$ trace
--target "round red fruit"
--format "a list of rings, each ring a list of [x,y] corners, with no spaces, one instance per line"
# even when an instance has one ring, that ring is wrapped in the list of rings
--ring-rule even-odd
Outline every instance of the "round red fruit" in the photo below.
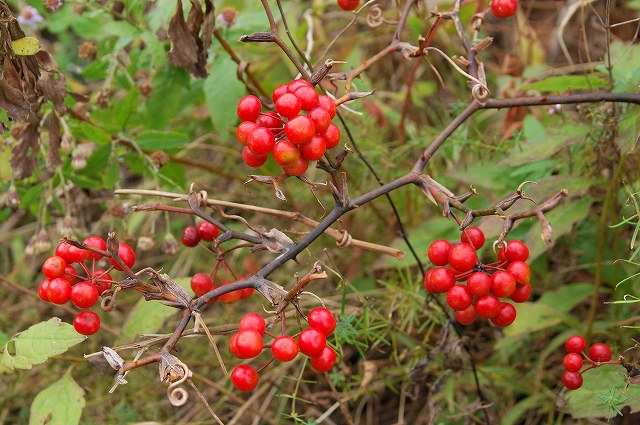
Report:
[[[224,294],[219,296],[218,299],[224,304],[231,304],[236,302],[240,300],[242,295],[239,289],[234,291],[228,292]],[[230,282],[227,282],[220,286],[230,285]]]
[[[449,251],[449,263],[452,269],[453,269],[457,272],[462,273],[469,271],[476,266],[478,259],[475,249],[470,244],[464,243],[458,243],[460,244],[453,245]]]
[[[273,341],[271,348],[273,354],[276,359],[283,362],[287,362],[293,360],[297,355],[299,350],[298,345],[294,338],[290,336],[280,336]]]
[[[513,275],[515,279],[518,286],[521,287],[528,285],[530,283],[531,271],[528,265],[523,261],[512,261],[507,267],[507,271]]]
[[[287,90],[288,84],[282,84],[275,89],[272,94],[272,98],[275,103],[282,95],[287,94]]]
[[[481,248],[484,244],[485,238],[484,234],[480,228],[476,227],[469,227],[462,231],[461,238],[461,242],[467,243],[472,245],[476,250]]]
[[[255,290],[254,288],[248,287],[250,288],[246,288],[239,290],[240,294],[240,298],[243,299],[250,297],[254,292]]]
[[[98,291],[99,295],[101,295],[105,292],[111,289],[113,279],[111,275],[104,270],[97,270],[92,274],[91,279],[95,286]]]
[[[68,255],[71,261],[67,261],[67,263],[80,263],[86,260],[90,252],[72,245],[68,247]]]
[[[106,251],[107,248],[105,240],[98,236],[94,235],[88,237],[83,241],[85,245],[99,250]],[[99,260],[104,256],[94,252],[88,251],[87,258],[89,260]]]
[[[260,126],[264,127],[270,130],[274,135],[280,132],[283,128],[284,124],[282,120],[276,112],[271,111],[262,115],[255,123]]]
[[[261,334],[264,334],[266,327],[266,323],[263,317],[256,313],[249,313],[244,316],[240,321],[239,326],[240,330],[253,330]]]
[[[76,269],[72,266],[71,265],[67,265],[64,270],[62,277],[70,282],[71,286],[72,285],[76,284],[77,280],[77,273]]]
[[[275,138],[272,132],[268,129],[264,127],[258,127],[251,133],[247,142],[247,146],[251,151],[253,153],[257,155],[268,155],[273,149],[275,142]]]
[[[455,276],[451,269],[442,267],[439,267],[432,270],[430,278],[430,285],[433,290],[434,295],[435,294],[447,292],[455,283]]]
[[[67,264],[72,263],[73,261],[69,253],[69,248],[72,246],[66,243],[61,243],[56,247],[55,254],[55,255],[60,257],[64,259]]]
[[[286,93],[281,96],[275,102],[276,111],[282,116],[286,118],[290,119],[296,116],[300,113],[302,106],[300,101],[298,97],[291,93]]]
[[[69,282],[65,279],[61,278],[55,278],[51,279],[47,288],[47,297],[49,301],[55,304],[61,305],[66,303],[69,301],[71,294],[71,286]]]
[[[44,262],[42,266],[42,271],[45,276],[50,279],[56,278],[62,276],[67,265],[64,259],[58,256],[52,256],[47,258]]]
[[[586,349],[586,342],[585,338],[579,335],[569,337],[565,343],[566,350],[570,353],[580,353]]]
[[[239,118],[243,121],[256,121],[260,114],[262,107],[261,101],[257,97],[252,95],[249,95],[242,98],[239,103],[237,109],[237,114]]]
[[[597,343],[590,346],[588,354],[590,359],[596,362],[607,362],[611,360],[612,354],[610,349],[607,344],[601,343]]]
[[[447,292],[447,302],[452,309],[457,311],[461,311],[466,309],[472,304],[473,300],[473,296],[466,286],[460,284],[456,284],[450,288]]]
[[[504,327],[511,325],[515,321],[516,317],[516,310],[514,306],[506,302],[502,302],[500,305],[500,311],[496,316],[491,319],[492,322],[495,326]]]
[[[583,377],[579,373],[566,371],[562,377],[562,381],[565,387],[570,390],[574,390],[578,389],[582,386],[583,382]]]
[[[298,343],[300,351],[310,357],[315,357],[321,355],[326,344],[326,338],[324,334],[319,330],[314,328],[307,328],[300,333],[298,337]]]
[[[214,239],[218,237],[219,233],[219,229],[214,225],[206,221],[199,222],[197,229],[198,233],[202,240],[209,242],[213,241]]]
[[[236,136],[239,142],[246,145],[251,134],[258,126],[256,123],[248,121],[243,121],[236,129]]]
[[[98,298],[99,294],[97,288],[92,284],[88,282],[80,282],[72,287],[71,292],[70,299],[72,303],[76,306],[80,308],[89,308],[93,306],[96,302]]]
[[[511,300],[517,303],[522,303],[528,300],[529,299],[531,294],[532,288],[530,284],[521,287],[517,287],[510,296]]]
[[[512,261],[526,261],[529,255],[529,250],[527,246],[522,242],[517,240],[508,241],[505,253],[507,260]]]
[[[327,149],[331,149],[337,146],[340,141],[341,135],[339,128],[333,123],[331,123],[326,130],[321,136],[325,139],[326,147]]]
[[[359,4],[360,0],[338,0],[338,3],[339,7],[346,11],[351,11],[357,8]]]
[[[301,105],[301,109],[305,111],[309,111],[317,106],[319,101],[319,95],[313,87],[304,86],[295,90],[294,94],[299,100]]]
[[[297,161],[300,156],[300,153],[297,147],[286,139],[283,139],[275,143],[273,150],[273,157],[276,163],[282,166],[286,166],[292,164]]]
[[[466,326],[470,325],[475,322],[476,318],[477,318],[477,314],[473,305],[470,305],[467,309],[460,311],[456,311],[455,316],[456,320],[461,324]]]
[[[563,365],[566,370],[570,372],[579,372],[583,365],[583,359],[581,355],[576,353],[568,353],[563,360]]]
[[[287,122],[285,126],[285,133],[290,142],[297,144],[303,144],[309,142],[315,133],[315,127],[312,120],[306,116],[300,115]]]
[[[312,137],[310,141],[306,143],[299,146],[300,155],[301,155],[303,159],[310,161],[317,160],[323,157],[326,151],[326,143],[323,137],[316,134]]]
[[[135,263],[136,259],[136,255],[134,250],[128,245],[123,243],[119,243],[118,251],[118,255],[122,261],[127,267],[132,268]],[[119,264],[115,262],[111,257],[109,261],[116,270],[122,270]]]
[[[190,285],[192,290],[198,297],[203,295],[208,292],[214,288],[213,282],[210,276],[204,273],[198,273],[194,274],[190,280]]]
[[[501,305],[500,301],[497,296],[490,294],[477,297],[473,305],[478,316],[489,319],[496,317],[500,313],[501,309]]]
[[[309,313],[308,318],[308,322],[309,326],[315,328],[319,330],[326,336],[331,335],[335,329],[337,324],[336,320],[332,313],[326,308],[315,308]]]
[[[187,226],[183,231],[181,240],[183,245],[189,247],[193,247],[197,246],[200,240],[200,236],[198,231],[195,226]]]
[[[319,99],[319,107],[326,110],[330,115],[331,118],[335,117],[336,113],[336,106],[334,102],[329,96],[325,95],[320,95],[318,101]]]
[[[426,271],[426,272],[423,279],[423,283],[426,290],[430,293],[435,294],[435,292],[431,284],[431,275],[434,269],[430,269]]]
[[[516,0],[491,0],[491,9],[494,15],[498,18],[503,19],[508,18],[512,16],[516,13],[518,5]]]
[[[243,359],[252,358],[258,356],[262,352],[263,346],[263,339],[261,334],[254,330],[242,330],[237,333],[235,343],[238,355],[237,357]]]
[[[309,163],[308,161],[300,157],[297,161],[291,164],[282,167],[284,172],[291,176],[299,176],[303,174],[307,171]]]
[[[49,285],[50,281],[49,279],[45,279],[39,284],[38,289],[38,295],[41,300],[45,302],[50,302],[49,298],[48,297],[47,292]]]
[[[265,163],[267,159],[267,155],[260,155],[254,154],[246,145],[242,151],[243,162],[244,161],[246,165],[253,168],[257,168],[261,166]]]
[[[231,374],[231,379],[234,386],[239,390],[244,392],[248,392],[253,391],[256,387],[260,378],[254,368],[249,365],[243,364],[234,368]]]
[[[503,271],[496,271],[491,277],[491,292],[495,295],[501,298],[509,297],[514,291],[516,287],[516,281],[514,277],[511,273]]]
[[[304,87],[308,87],[313,88],[313,85],[308,81],[301,79],[296,79],[289,83],[287,87],[287,91],[290,93],[295,93],[299,88]]]
[[[473,296],[481,296],[485,295],[489,293],[491,288],[491,279],[486,273],[482,272],[475,272],[468,276],[467,281],[467,287]]]
[[[432,264],[439,266],[446,266],[449,262],[449,252],[451,248],[451,244],[445,240],[434,240],[430,245],[428,249],[428,257]]]
[[[331,123],[331,116],[328,111],[321,107],[317,107],[310,110],[307,115],[314,123],[316,133],[321,134],[325,132]]]
[[[100,326],[100,320],[99,316],[95,313],[91,311],[85,310],[76,315],[73,322],[73,326],[78,333],[85,335],[91,335],[95,334],[98,330]]]
[[[315,357],[311,357],[310,361],[311,365],[316,371],[323,372],[327,372],[335,365],[337,358],[335,351],[329,346],[325,346],[321,354]]]

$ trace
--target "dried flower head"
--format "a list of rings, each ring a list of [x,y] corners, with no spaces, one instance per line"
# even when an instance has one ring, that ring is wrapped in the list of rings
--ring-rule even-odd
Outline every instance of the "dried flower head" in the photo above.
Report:
[[[79,46],[78,51],[78,56],[83,59],[91,60],[95,59],[98,49],[93,43],[86,41]]]
[[[43,21],[45,19],[39,14],[38,10],[31,6],[24,6],[20,12],[20,14],[17,18],[17,20],[20,24],[29,26],[33,29],[36,29],[36,24]]]
[[[147,251],[152,250],[156,243],[156,239],[154,235],[149,234],[139,237],[137,241],[137,248],[141,250],[142,251]]]
[[[175,237],[171,233],[167,233],[164,238],[163,243],[162,250],[164,254],[169,255],[174,255],[178,253],[180,247],[178,242]]]
[[[58,11],[62,6],[64,1],[60,0],[44,0],[44,5],[47,10],[54,13]]]
[[[231,7],[227,7],[222,9],[216,19],[219,24],[223,26],[230,27],[234,24],[237,17],[238,13],[236,9]]]

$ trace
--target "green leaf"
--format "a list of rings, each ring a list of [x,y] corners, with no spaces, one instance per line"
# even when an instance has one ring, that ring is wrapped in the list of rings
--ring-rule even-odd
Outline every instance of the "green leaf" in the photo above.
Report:
[[[549,77],[543,80],[527,84],[521,87],[522,90],[533,90],[541,92],[546,92],[559,93],[571,90],[591,90],[599,88],[604,88],[608,87],[608,82],[605,76],[599,73],[587,75],[577,75],[555,76]]]
[[[185,133],[169,131],[148,130],[140,133],[136,138],[138,145],[141,149],[154,150],[166,150],[176,148],[180,148],[184,146],[189,142],[189,138]]]
[[[225,56],[220,56],[214,62],[211,71],[204,84],[204,89],[206,101],[211,115],[211,119],[218,132],[224,132],[237,121],[236,110],[228,105],[236,105],[245,92],[245,86],[236,78],[237,64]]]
[[[3,356],[1,364],[11,369],[31,369],[33,365],[44,363],[49,357],[66,352],[69,348],[85,340],[86,337],[77,333],[72,325],[63,322],[58,318],[54,317],[45,322],[38,323],[32,326],[5,344]],[[16,354],[9,354],[10,350]]]
[[[92,125],[85,122],[81,122],[80,125],[81,130],[86,137],[91,141],[97,144],[107,144],[111,142],[111,138],[110,134]]]
[[[31,405],[30,414],[29,425],[74,425],[79,424],[83,409],[85,405],[84,391],[71,377],[69,369],[62,378],[43,390],[36,396]]]
[[[625,389],[626,383],[623,377],[626,375],[626,371],[622,366],[616,365],[606,365],[591,370],[585,373],[583,386],[577,390],[569,391],[566,396],[567,400],[567,404],[565,410],[576,419],[580,418],[597,417],[607,417],[610,412],[607,406],[602,403],[600,396],[606,395],[610,388],[616,388],[629,399],[623,404],[618,406],[621,410],[623,406],[630,406],[632,412],[640,410],[640,386],[632,385]]]
[[[547,132],[545,126],[532,115],[527,115],[524,120],[523,124],[523,128],[524,134],[527,140],[531,142],[536,141],[542,141],[548,138]]]

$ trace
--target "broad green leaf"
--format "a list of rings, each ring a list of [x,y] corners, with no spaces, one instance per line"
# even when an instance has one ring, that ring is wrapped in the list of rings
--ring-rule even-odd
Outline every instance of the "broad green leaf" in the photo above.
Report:
[[[226,56],[220,56],[214,61],[211,71],[204,84],[204,90],[207,105],[211,115],[211,119],[215,127],[219,133],[226,133],[229,127],[234,125],[237,120],[236,112],[235,108],[229,106],[237,104],[239,100],[245,93],[245,87],[237,78],[236,74],[238,65]]]
[[[9,340],[9,336],[5,333],[4,332],[0,332],[0,346],[4,346]]]
[[[591,370],[585,373],[583,386],[580,389],[567,392],[567,404],[565,410],[576,419],[580,418],[597,417],[607,417],[610,412],[606,406],[601,401],[600,396],[606,396],[613,387],[617,388],[625,396],[629,398],[626,403],[618,406],[621,410],[624,406],[630,406],[632,412],[640,410],[640,386],[636,385],[630,385],[627,389],[624,378],[626,371],[622,366],[616,365],[606,365]]]
[[[567,313],[593,293],[593,285],[589,283],[573,283],[571,284],[567,284],[553,291],[548,291],[543,294],[538,301],[539,304],[543,304],[556,309],[561,312]]]
[[[532,115],[527,115],[524,120],[523,124],[523,128],[524,134],[527,140],[531,142],[536,142],[546,140],[548,136],[545,126]]]
[[[112,139],[110,134],[92,125],[85,122],[80,123],[80,127],[84,135],[92,142],[99,144],[106,144],[110,143]]]
[[[85,405],[84,390],[73,380],[69,369],[62,378],[43,390],[36,396],[31,405],[30,414],[29,425],[74,425],[79,424],[83,409]]]
[[[597,73],[596,74],[586,75],[577,75],[555,76],[549,77],[543,80],[527,84],[521,87],[522,90],[533,90],[543,92],[559,93],[571,90],[590,90],[608,87],[608,82],[606,78],[603,74]]]
[[[499,425],[512,425],[520,422],[520,419],[524,417],[524,415],[527,410],[536,408],[545,402],[547,397],[542,394],[537,394],[525,398],[520,401],[513,406],[509,410],[502,418]]]
[[[500,163],[512,165],[513,167],[532,162],[554,158],[558,151],[564,147],[577,142],[582,142],[587,135],[593,130],[590,126],[584,125],[576,125],[564,127],[560,129],[551,130],[549,135],[544,126],[531,115],[525,117],[524,126],[526,141],[521,142],[511,155]]]
[[[154,150],[165,150],[175,148],[181,148],[189,142],[188,136],[184,133],[169,131],[148,130],[140,133],[136,138],[138,145],[141,149]]]
[[[19,334],[7,343],[4,347],[4,351],[1,364],[11,369],[30,369],[35,365],[43,363],[52,356],[64,353],[71,347],[85,340],[86,337],[77,333],[72,325],[63,322],[59,319],[54,317],[45,322],[38,323],[30,327],[25,331]]]

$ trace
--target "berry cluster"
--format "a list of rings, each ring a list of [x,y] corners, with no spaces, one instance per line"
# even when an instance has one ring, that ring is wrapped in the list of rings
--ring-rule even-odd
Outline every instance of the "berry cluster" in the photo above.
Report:
[[[183,245],[187,247],[194,247],[198,245],[201,240],[208,242],[210,242],[217,238],[219,234],[219,229],[211,223],[203,221],[197,226],[187,226],[183,231],[181,240]]]
[[[336,107],[332,99],[325,95],[319,95],[311,83],[298,79],[279,86],[274,91],[272,97],[275,104],[276,112],[261,113],[263,103],[255,96],[250,95],[242,98],[237,106],[237,114],[242,121],[236,129],[236,137],[244,146],[242,153],[243,160],[248,166],[256,168],[264,164],[270,152],[275,161],[290,176],[300,176],[306,172],[309,162],[322,158],[326,150],[336,147],[340,140],[340,129],[331,121],[336,114]]]
[[[578,335],[569,337],[565,343],[565,347],[568,353],[563,360],[563,364],[565,371],[562,377],[562,381],[565,387],[570,390],[574,390],[580,388],[583,383],[583,378],[582,374],[588,370],[598,367],[604,364],[619,364],[616,362],[611,362],[612,352],[608,345],[601,343],[596,343],[591,346],[588,351],[588,356],[585,352],[587,345],[585,338]],[[589,365],[586,369],[581,370],[585,362]]]
[[[65,304],[70,301],[77,307],[83,309],[90,309],[97,301],[99,296],[110,289],[114,282],[110,273],[112,269],[123,270],[113,259],[109,259],[111,267],[107,269],[96,269],[96,263],[102,259],[102,255],[64,243],[60,243],[55,250],[55,255],[47,258],[42,265],[42,271],[46,278],[40,284],[38,288],[38,295],[43,301],[61,305]],[[78,333],[85,335],[91,335],[97,332],[100,326],[100,318],[96,313],[89,310],[84,310],[77,314],[73,322],[74,327]],[[118,252],[121,260],[130,268],[135,264],[136,256],[132,248],[126,244],[120,242]],[[90,247],[106,251],[106,242],[101,237],[93,235],[85,239],[84,244]],[[79,274],[73,264],[79,265],[85,275]]]
[[[237,359],[245,359],[254,358],[261,354],[264,349],[270,348],[273,357],[267,364],[257,371],[252,366],[244,364],[238,366],[231,372],[231,379],[234,386],[241,391],[252,391],[257,386],[259,378],[258,373],[275,359],[284,362],[292,361],[300,351],[310,357],[311,366],[316,370],[322,372],[327,372],[333,367],[337,359],[335,351],[327,345],[326,338],[332,334],[336,327],[336,320],[330,311],[325,308],[316,308],[310,312],[307,319],[309,326],[299,333],[296,339],[289,335],[275,336],[266,331],[266,325],[264,319],[256,313],[247,314],[240,320],[240,330],[230,338],[230,351]],[[263,339],[265,334],[273,338],[271,344],[265,345]]]
[[[498,18],[503,19],[508,18],[512,16],[516,13],[518,6],[517,0],[491,0],[491,9],[494,15]]]
[[[424,278],[425,289],[432,294],[447,293],[447,304],[455,311],[456,320],[463,325],[470,325],[479,317],[490,319],[495,326],[506,327],[516,319],[516,308],[508,302],[501,302],[499,298],[508,298],[517,303],[525,302],[531,294],[530,269],[526,262],[529,254],[528,247],[520,241],[514,240],[507,243],[505,247],[499,250],[497,262],[486,264],[480,262],[476,251],[484,245],[485,237],[482,231],[476,227],[469,227],[461,234],[461,242],[453,245],[445,240],[436,240],[428,248],[428,256],[432,264],[438,267],[426,271]],[[467,284],[456,284],[457,280]]]

